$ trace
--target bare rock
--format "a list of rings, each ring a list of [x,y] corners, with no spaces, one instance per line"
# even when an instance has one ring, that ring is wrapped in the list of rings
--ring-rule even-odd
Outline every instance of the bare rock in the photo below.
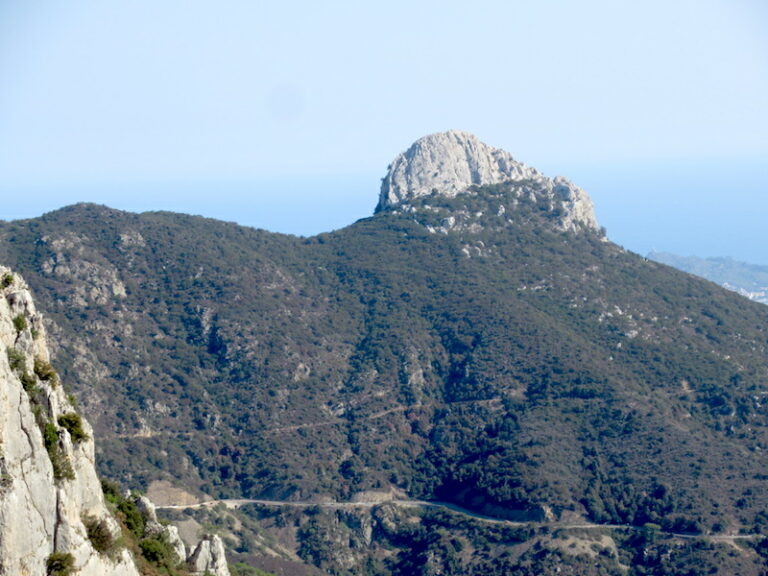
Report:
[[[178,562],[183,562],[187,559],[186,548],[177,527],[173,525],[170,525],[163,527],[169,543],[177,556]]]
[[[586,192],[561,177],[550,179],[537,170],[517,161],[508,152],[488,146],[470,133],[458,131],[449,131],[426,136],[418,140],[392,162],[382,183],[377,211],[406,206],[413,199],[435,193],[443,196],[454,197],[465,192],[473,187],[511,182],[530,183],[534,189],[561,204],[563,209],[560,228],[573,229],[583,226],[597,230],[597,224],[592,203]]]
[[[202,576],[208,573],[214,576],[230,576],[226,560],[223,542],[218,535],[206,535],[192,552],[187,560],[187,568],[194,576]]]

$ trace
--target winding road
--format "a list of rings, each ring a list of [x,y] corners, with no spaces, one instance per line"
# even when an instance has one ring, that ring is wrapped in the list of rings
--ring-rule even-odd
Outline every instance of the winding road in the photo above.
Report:
[[[623,524],[604,524],[585,522],[545,521],[516,521],[484,515],[447,502],[406,499],[396,499],[342,502],[329,501],[324,502],[267,500],[261,499],[221,499],[206,501],[189,505],[177,505],[157,506],[158,509],[176,510],[210,508],[222,504],[229,509],[235,509],[252,504],[268,507],[344,509],[370,508],[386,504],[410,508],[425,508],[441,509],[459,515],[488,523],[522,527],[545,527],[564,530],[578,529],[643,530],[647,528]],[[721,534],[713,535],[705,534],[677,533],[655,530],[660,534],[668,537],[734,544],[737,540],[757,540],[767,538],[763,535],[751,534]]]

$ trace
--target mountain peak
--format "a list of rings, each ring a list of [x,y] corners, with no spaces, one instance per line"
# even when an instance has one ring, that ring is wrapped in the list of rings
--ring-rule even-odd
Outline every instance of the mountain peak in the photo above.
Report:
[[[425,136],[417,140],[404,152],[398,155],[390,165],[382,183],[377,212],[407,204],[411,200],[434,193],[453,198],[473,187],[512,182],[530,182],[537,191],[561,202],[564,210],[563,228],[572,228],[585,225],[593,229],[598,228],[592,203],[587,193],[562,177],[548,178],[535,169],[516,160],[507,151],[489,146],[472,134],[464,131],[452,130]]]

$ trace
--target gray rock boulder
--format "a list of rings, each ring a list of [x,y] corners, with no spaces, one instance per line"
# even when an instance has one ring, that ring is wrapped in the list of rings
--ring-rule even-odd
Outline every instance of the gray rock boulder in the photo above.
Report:
[[[187,560],[187,568],[194,576],[204,576],[207,572],[213,576],[230,576],[225,555],[225,550],[223,542],[218,535],[206,535],[192,552]]]

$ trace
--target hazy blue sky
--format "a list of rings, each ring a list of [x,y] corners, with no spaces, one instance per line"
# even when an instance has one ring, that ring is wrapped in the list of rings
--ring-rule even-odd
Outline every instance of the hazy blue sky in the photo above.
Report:
[[[467,130],[549,175],[563,174],[590,192],[611,238],[635,251],[662,250],[703,256],[726,255],[768,265],[768,3],[763,0],[681,0],[477,1],[300,2],[169,0],[0,0],[0,219],[30,217],[76,201],[94,201],[134,211],[162,209],[196,213],[274,230],[306,235],[343,226],[372,212],[387,163],[419,136],[452,128]]]

